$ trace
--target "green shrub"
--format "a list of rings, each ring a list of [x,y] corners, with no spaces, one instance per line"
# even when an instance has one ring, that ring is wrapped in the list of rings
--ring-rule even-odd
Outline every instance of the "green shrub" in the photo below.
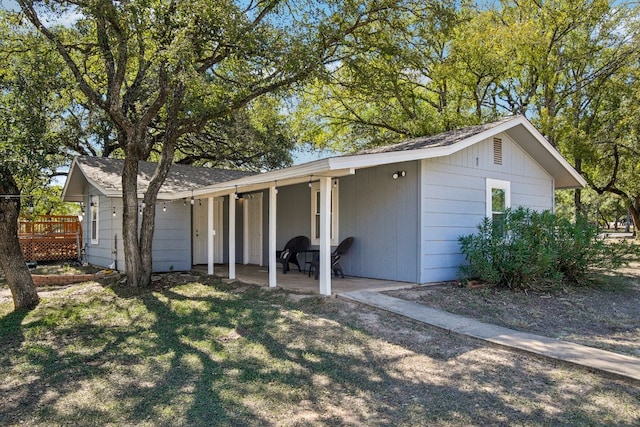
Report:
[[[478,233],[458,238],[462,249],[469,264],[460,268],[460,277],[464,280],[476,278],[486,282],[514,289],[538,289],[559,285],[563,283],[586,284],[595,270],[614,269],[625,263],[631,250],[629,244],[619,243],[607,243],[597,235],[597,230],[584,219],[580,219],[574,223],[553,214],[548,211],[539,212],[523,207],[512,210],[508,210],[498,224],[486,217],[478,227]]]

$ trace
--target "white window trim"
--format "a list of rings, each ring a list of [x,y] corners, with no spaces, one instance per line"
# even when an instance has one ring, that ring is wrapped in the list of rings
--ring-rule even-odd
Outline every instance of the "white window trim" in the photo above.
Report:
[[[486,178],[486,218],[493,218],[492,201],[492,189],[501,189],[505,191],[505,208],[508,209],[511,207],[510,192],[510,181],[499,180],[488,178]]]
[[[99,196],[90,196],[90,200],[89,207],[90,207],[89,214],[89,221],[91,229],[91,244],[99,244]],[[93,215],[95,212],[95,221],[94,223]]]
[[[331,239],[330,244],[333,246],[337,246],[339,241],[339,226],[338,222],[339,216],[338,196],[339,192],[339,181],[335,179],[331,182],[331,199],[332,209],[331,232]],[[317,200],[316,194],[320,191],[320,184],[317,182],[312,184],[310,194],[311,192],[311,245],[320,245],[320,238],[315,236],[316,224],[316,211],[318,211]]]

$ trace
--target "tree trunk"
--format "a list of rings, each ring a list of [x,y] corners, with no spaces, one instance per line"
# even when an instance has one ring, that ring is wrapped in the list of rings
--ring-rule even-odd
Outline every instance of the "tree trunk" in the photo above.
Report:
[[[7,280],[13,298],[15,310],[35,308],[40,301],[30,273],[23,256],[18,237],[18,218],[20,210],[20,198],[0,198],[0,264]],[[15,181],[9,171],[0,165],[0,194],[17,196],[20,194]]]
[[[167,176],[173,160],[178,134],[178,120],[180,109],[186,88],[183,84],[179,82],[173,90],[171,99],[168,104],[166,130],[161,142],[162,147],[159,161],[144,193],[139,207],[138,205],[137,192],[138,161],[148,158],[151,147],[150,141],[145,141],[146,130],[142,129],[138,132],[129,132],[128,138],[136,138],[136,142],[130,141],[124,145],[129,147],[125,159],[122,182],[124,206],[123,213],[123,237],[125,249],[125,262],[127,270],[127,279],[131,286],[147,287],[151,282],[152,268],[152,246],[155,227],[155,219],[157,196]],[[140,229],[138,229],[138,220],[139,210],[143,214]]]
[[[579,217],[584,216],[584,211],[582,202],[581,197],[581,191],[583,191],[579,188],[574,190],[574,213],[576,221]]]
[[[640,225],[640,206],[635,206],[631,205],[629,209],[629,212],[633,221],[635,238],[640,240],[640,233],[638,233],[638,228]]]
[[[138,160],[132,160],[137,157],[133,155],[127,155],[124,163],[122,180],[124,205],[123,210],[123,240],[127,281],[130,286],[137,287],[147,287],[151,283],[152,267],[152,245],[155,228],[155,220],[157,196],[172,164],[175,147],[175,139],[169,140],[165,139],[161,153],[160,160],[139,205],[138,198],[137,180],[138,172]],[[139,229],[138,228],[140,210],[142,214],[142,221]]]
[[[584,211],[584,207],[582,203],[581,196],[582,188],[578,188],[574,190],[574,213],[576,222],[580,216],[586,216]],[[576,158],[574,168],[578,173],[582,173],[581,167],[582,163],[582,158]]]
[[[134,287],[143,286],[147,286],[150,281],[150,277],[146,281],[142,276],[142,267],[138,237],[138,211],[137,188],[138,160],[127,155],[124,161],[122,180],[123,192],[123,240],[125,260],[126,275],[128,285]]]

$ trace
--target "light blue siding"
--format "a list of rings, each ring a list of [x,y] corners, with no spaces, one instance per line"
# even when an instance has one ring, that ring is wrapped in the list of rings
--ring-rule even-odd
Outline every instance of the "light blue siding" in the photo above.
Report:
[[[113,250],[114,249],[112,235],[120,227],[112,214],[113,207],[112,200],[103,196],[98,196],[98,243],[92,243],[91,216],[91,199],[89,196],[85,201],[85,213],[83,221],[83,238],[84,242],[85,258],[88,263],[99,266],[107,267],[115,261]]]
[[[162,205],[158,204],[156,208],[155,231],[152,246],[153,254],[152,259],[154,272],[183,271],[190,271],[192,264],[191,229],[191,211],[192,207],[188,202],[186,206],[180,202],[174,202],[167,205],[166,213],[162,209]]]
[[[276,247],[281,250],[290,238],[300,235],[303,235],[311,238],[311,191],[306,183],[289,186],[279,188],[277,199]]]
[[[163,203],[158,203],[156,211],[156,224],[153,242],[153,272],[186,271],[191,269],[190,204],[184,205],[180,202],[167,203],[167,212],[162,211]],[[99,238],[97,244],[91,244],[91,224],[89,198],[85,203],[86,214],[83,220],[83,236],[86,261],[90,264],[106,268],[116,262],[116,269],[125,272],[124,249],[122,234],[122,200],[118,198],[108,198],[100,195],[98,204],[99,208]],[[113,216],[114,207],[117,215]]]
[[[419,162],[416,161],[358,170],[355,175],[340,178],[339,209],[339,241],[350,236],[355,238],[354,244],[347,256],[341,261],[346,275],[411,282],[418,282],[419,224]],[[391,176],[398,170],[406,170],[406,176],[395,180]]]
[[[466,262],[460,251],[458,240],[459,236],[475,233],[486,212],[486,178],[509,181],[511,190],[511,207],[527,206],[537,210],[553,209],[553,178],[505,134],[502,134],[502,165],[493,163],[493,138],[483,141],[448,157],[421,160],[421,271],[419,281],[423,283],[456,279],[459,266]]]

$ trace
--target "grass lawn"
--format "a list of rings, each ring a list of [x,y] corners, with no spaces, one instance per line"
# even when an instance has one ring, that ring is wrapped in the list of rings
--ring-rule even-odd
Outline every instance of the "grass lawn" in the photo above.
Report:
[[[186,284],[158,281],[154,289],[137,292],[90,282],[41,293],[42,303],[32,312],[13,313],[10,299],[0,303],[0,425],[125,425],[194,426],[205,425],[292,426],[337,425],[360,426],[489,425],[637,425],[640,420],[640,388],[638,384],[607,378],[576,368],[488,346],[479,342],[446,333],[403,318],[335,298],[323,298],[279,290],[271,291],[241,284],[223,284],[202,276]]]

